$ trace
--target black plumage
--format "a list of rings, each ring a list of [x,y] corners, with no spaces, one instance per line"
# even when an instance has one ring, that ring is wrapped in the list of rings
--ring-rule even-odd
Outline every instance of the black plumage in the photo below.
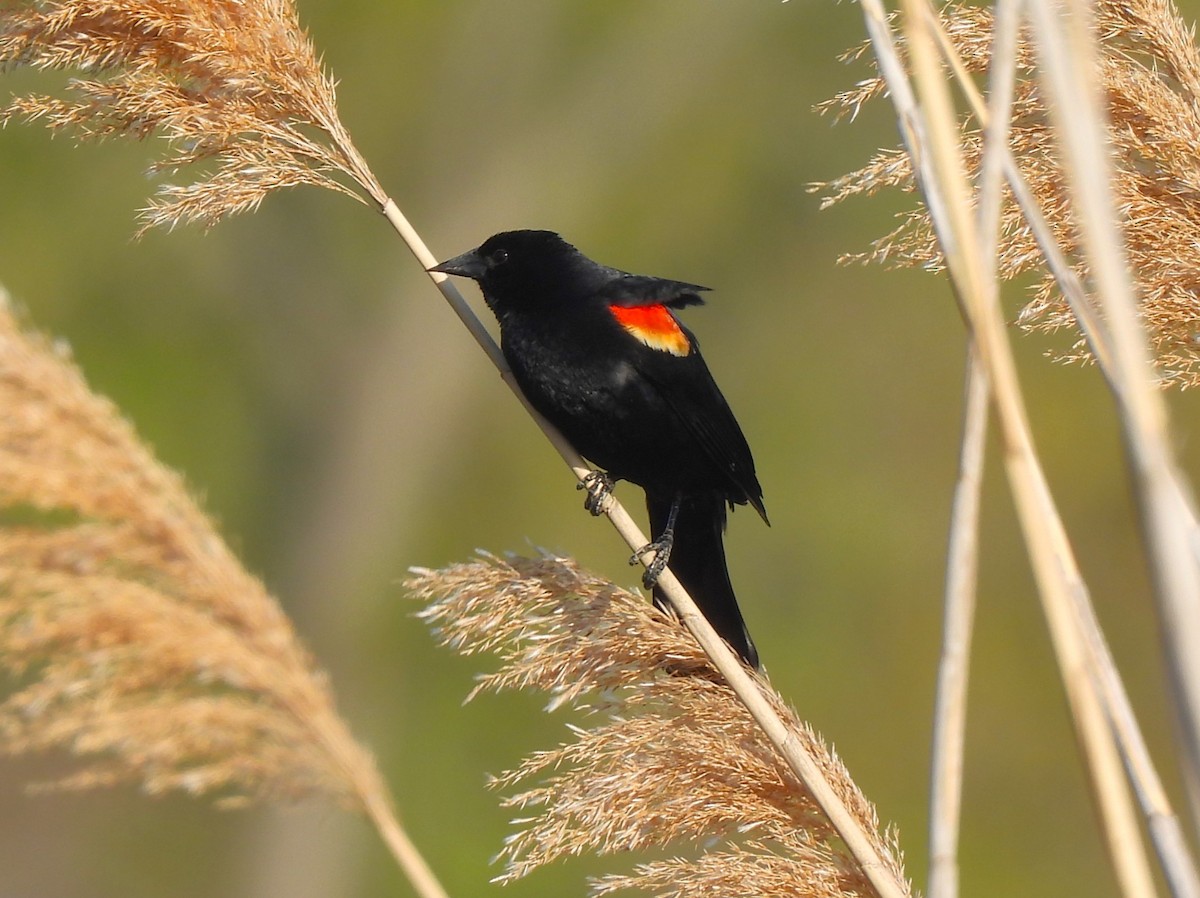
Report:
[[[577,450],[614,480],[629,480],[645,489],[653,539],[670,567],[714,627],[750,665],[758,667],[758,654],[745,626],[728,577],[723,545],[726,505],[751,504],[766,521],[761,489],[748,443],[702,357],[695,336],[679,322],[674,311],[703,303],[700,285],[629,273],[595,263],[553,232],[526,230],[496,234],[479,247],[431,269],[475,279],[500,324],[502,352],[530,403],[562,432]],[[667,604],[655,588],[655,601]]]

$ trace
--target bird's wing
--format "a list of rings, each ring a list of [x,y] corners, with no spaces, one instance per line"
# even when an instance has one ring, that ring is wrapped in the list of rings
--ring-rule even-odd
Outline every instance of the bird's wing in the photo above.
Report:
[[[612,276],[606,279],[597,291],[598,297],[610,305],[628,308],[660,305],[672,308],[681,308],[703,304],[704,300],[699,294],[711,289],[700,285],[649,276],[638,275],[612,270]]]
[[[692,348],[691,336],[681,326],[672,310],[704,303],[699,293],[708,289],[700,285],[648,276],[635,275],[613,269],[605,269],[605,276],[594,292],[595,298],[604,304],[623,329],[649,348],[678,357],[686,357]]]
[[[654,352],[642,353],[636,367],[677,416],[718,471],[729,480],[731,501],[749,502],[766,521],[767,517],[751,452],[742,430],[699,353],[693,335],[684,330],[693,348],[685,358]],[[683,376],[679,366],[692,368]]]
[[[705,364],[693,334],[679,322],[672,310],[705,302],[699,294],[709,288],[689,283],[611,270],[597,293],[623,328],[647,348],[639,354],[636,368],[676,415],[721,476],[728,479],[730,499],[736,502],[749,502],[766,521],[767,517],[750,450],[738,423]]]

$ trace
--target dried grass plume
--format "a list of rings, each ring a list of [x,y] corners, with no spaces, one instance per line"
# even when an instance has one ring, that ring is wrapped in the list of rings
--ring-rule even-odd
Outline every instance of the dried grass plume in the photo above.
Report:
[[[1095,6],[1102,53],[1098,75],[1106,93],[1111,149],[1117,172],[1115,183],[1127,249],[1139,289],[1140,305],[1163,383],[1184,388],[1200,385],[1200,156],[1200,56],[1192,35],[1169,0],[1100,0]],[[1033,51],[1026,37],[1018,48],[1018,70],[1010,143],[1019,167],[1067,255],[1087,284],[1065,180],[1042,95],[1032,72]],[[999,272],[1005,279],[1036,271],[1042,275],[1017,320],[1025,329],[1046,331],[1078,327],[1052,275],[1042,269],[1042,256],[1020,211],[1009,196],[1002,211]],[[943,262],[924,206],[907,215],[900,226],[874,243],[872,250],[846,259],[938,268]],[[969,72],[983,77],[990,62],[993,17],[991,10],[952,2],[941,11],[943,25]],[[914,189],[908,157],[898,149],[883,149],[859,170],[822,185],[828,203],[889,188]],[[822,106],[823,110],[849,116],[884,90],[881,78],[872,76]],[[974,118],[963,119],[964,149],[971,171],[978,173],[982,132]],[[1067,361],[1090,361],[1091,352],[1082,338],[1058,357]],[[865,47],[848,55],[861,56]]]
[[[0,6],[0,67],[23,66],[80,72],[67,83],[64,97],[36,94],[18,97],[0,109],[0,123],[15,118],[44,121],[52,129],[66,129],[85,138],[165,136],[171,149],[153,168],[156,173],[191,168],[196,179],[184,185],[163,185],[142,214],[146,228],[196,220],[210,226],[229,214],[252,209],[273,189],[303,184],[325,187],[361,199],[363,192],[382,205],[387,198],[338,119],[333,81],[325,74],[289,0],[172,0],[20,0]]]
[[[276,602],[243,568],[190,497],[179,477],[156,461],[109,402],[91,392],[63,348],[22,332],[6,303],[0,303],[0,524],[0,667],[17,686],[0,705],[0,751],[11,755],[62,748],[76,757],[75,769],[57,785],[81,789],[132,781],[154,795],[175,789],[232,801],[322,795],[361,808],[365,790],[382,794],[382,784],[370,755],[355,742],[337,714],[330,690]]]
[[[416,570],[407,585],[428,604],[422,613],[441,642],[464,654],[494,653],[502,662],[499,670],[482,678],[474,692],[529,688],[548,692],[552,709],[566,704],[585,712],[586,726],[573,727],[573,740],[552,750],[536,752],[517,768],[497,777],[494,785],[510,792],[503,803],[522,812],[500,856],[507,865],[500,881],[524,876],[540,865],[587,852],[610,853],[638,849],[669,848],[672,858],[645,862],[628,874],[604,877],[592,883],[593,895],[634,888],[660,896],[704,895],[813,896],[828,898],[876,894],[864,874],[843,848],[825,817],[684,628],[643,599],[582,571],[566,558],[485,558],[438,571]],[[881,833],[876,815],[837,757],[763,684],[793,733],[821,763],[823,773],[871,836],[897,881],[905,881],[893,833]]]

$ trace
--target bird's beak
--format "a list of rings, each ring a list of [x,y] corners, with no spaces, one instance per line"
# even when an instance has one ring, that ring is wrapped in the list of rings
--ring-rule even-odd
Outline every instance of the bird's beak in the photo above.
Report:
[[[450,275],[462,276],[478,280],[485,274],[487,267],[477,250],[471,250],[428,269],[429,272],[438,272]]]

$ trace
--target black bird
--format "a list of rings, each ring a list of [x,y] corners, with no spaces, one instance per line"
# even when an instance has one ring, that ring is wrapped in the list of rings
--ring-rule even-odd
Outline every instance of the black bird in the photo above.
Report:
[[[629,480],[645,490],[656,561],[646,573],[646,586],[652,586],[667,563],[715,629],[751,667],[759,667],[758,654],[744,623],[728,575],[723,544],[727,505],[750,504],[767,521],[762,492],[747,441],[701,356],[695,336],[677,319],[675,310],[702,303],[699,285],[624,272],[593,262],[555,233],[539,229],[498,233],[478,247],[429,270],[475,279],[500,324],[502,352],[530,403],[565,435],[579,453],[603,470],[589,484],[589,509],[598,514],[599,500],[617,480]],[[656,587],[653,598],[662,607],[670,607]]]

